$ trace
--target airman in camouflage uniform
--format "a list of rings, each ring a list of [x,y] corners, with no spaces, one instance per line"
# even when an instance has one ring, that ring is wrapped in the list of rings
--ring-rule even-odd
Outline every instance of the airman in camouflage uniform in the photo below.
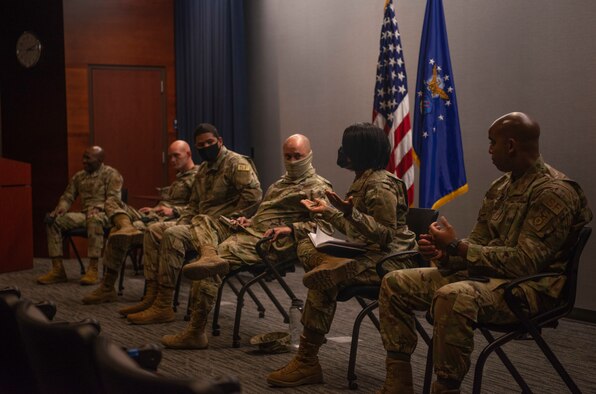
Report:
[[[207,347],[208,342],[205,330],[208,315],[213,307],[218,290],[222,283],[221,278],[230,270],[257,263],[261,260],[255,249],[255,245],[263,236],[274,235],[270,251],[271,258],[282,261],[295,257],[295,237],[315,230],[319,219],[299,202],[304,199],[323,198],[325,190],[330,189],[331,185],[327,180],[317,175],[312,165],[312,153],[309,140],[304,135],[296,134],[288,138],[283,145],[284,161],[287,173],[269,188],[255,215],[249,219],[242,217],[227,223],[211,216],[204,215],[194,216],[192,223],[192,240],[202,257],[186,265],[183,269],[183,274],[193,280],[192,292],[193,296],[191,321],[185,330],[177,334],[164,336],[161,341],[166,347],[203,349]]]
[[[382,130],[371,124],[363,123],[350,126],[345,130],[337,164],[356,172],[356,177],[348,192],[345,201],[333,192],[328,191],[327,196],[334,208],[321,199],[302,201],[313,212],[322,214],[322,218],[351,239],[366,243],[365,253],[351,259],[334,257],[316,250],[308,238],[300,241],[297,254],[306,271],[303,281],[309,289],[302,317],[303,330],[297,355],[285,366],[267,375],[267,382],[273,386],[288,387],[323,382],[323,374],[318,359],[318,351],[330,329],[336,307],[336,297],[341,289],[352,285],[371,284],[381,284],[375,268],[376,261],[388,253],[416,249],[415,234],[408,229],[405,221],[408,208],[406,187],[401,180],[384,170],[389,159],[390,149],[388,139]],[[413,260],[390,261],[389,267],[403,268],[416,266]]]
[[[503,285],[515,278],[542,272],[564,272],[566,257],[580,230],[593,217],[584,194],[579,185],[545,163],[540,156],[538,144],[540,130],[538,124],[523,113],[512,113],[495,120],[489,131],[490,147],[489,151],[497,168],[507,173],[494,182],[486,194],[475,227],[467,239],[457,240],[454,228],[442,217],[439,222],[431,225],[428,235],[422,235],[419,244],[421,253],[428,258],[436,259],[438,267],[395,271],[384,277],[379,301],[383,342],[387,351],[387,376],[382,393],[413,393],[410,357],[416,346],[417,336],[412,311],[430,309],[434,318],[433,355],[437,380],[433,385],[433,393],[458,393],[460,384],[468,370],[474,343],[472,326],[474,322],[506,324],[517,320],[505,303]],[[554,305],[565,281],[565,276],[544,278],[521,286],[531,313],[536,313]]]
[[[117,295],[114,286],[120,266],[124,261],[131,245],[136,244],[142,244],[143,234],[149,224],[159,221],[168,221],[175,220],[174,209],[184,209],[189,201],[198,168],[193,162],[189,145],[185,141],[177,140],[172,143],[168,149],[168,154],[171,164],[177,172],[176,178],[170,186],[161,189],[162,199],[153,207],[145,207],[137,210],[121,202],[119,206],[107,208],[106,214],[121,225],[113,228],[105,249],[103,262],[106,269],[101,284],[92,292],[86,295],[82,300],[84,304],[96,304],[116,301]]]
[[[96,282],[98,263],[104,243],[104,228],[109,227],[109,220],[105,213],[105,206],[120,200],[123,178],[117,170],[109,166],[103,164],[104,153],[101,147],[93,146],[86,149],[83,156],[83,164],[84,170],[77,172],[72,178],[54,210],[47,216],[46,223],[47,238],[49,255],[52,259],[52,268],[50,272],[36,279],[39,284],[50,284],[68,281],[62,262],[63,250],[63,244],[62,231],[83,227],[87,228],[89,265],[86,274],[80,280],[81,284],[88,285]],[[82,208],[81,212],[67,212],[78,196],[80,196]]]
[[[144,299],[138,304],[120,310],[121,315],[127,316],[128,321],[134,324],[147,324],[168,322],[176,319],[171,306],[177,274],[182,266],[186,251],[194,250],[191,240],[190,222],[193,217],[200,214],[216,217],[223,215],[231,217],[250,215],[256,208],[262,197],[262,193],[256,171],[251,159],[226,149],[215,127],[205,123],[199,125],[195,132],[195,145],[204,161],[199,167],[189,203],[186,208],[173,210],[178,220],[174,222],[160,222],[150,225],[144,236],[144,270],[147,290]]]

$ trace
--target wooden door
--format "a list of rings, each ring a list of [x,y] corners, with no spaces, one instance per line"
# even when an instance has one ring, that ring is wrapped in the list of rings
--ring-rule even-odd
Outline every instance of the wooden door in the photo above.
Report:
[[[136,208],[152,204],[145,197],[157,195],[156,188],[167,184],[167,172],[165,156],[167,148],[166,119],[166,104],[164,92],[165,71],[161,68],[141,67],[126,67],[90,66],[90,101],[91,143],[103,147],[106,154],[105,163],[119,170],[124,178],[124,188],[128,189],[128,203]]]

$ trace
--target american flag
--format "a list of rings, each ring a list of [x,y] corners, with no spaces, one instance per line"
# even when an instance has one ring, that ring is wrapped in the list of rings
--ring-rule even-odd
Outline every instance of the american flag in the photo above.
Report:
[[[400,36],[392,0],[387,0],[385,6],[384,15],[380,38],[380,50],[377,67],[373,112],[373,123],[383,129],[389,138],[392,151],[387,170],[395,174],[404,181],[408,191],[408,199],[410,206],[414,199],[414,170],[412,152],[412,135],[409,111],[409,104],[407,88],[407,81]]]

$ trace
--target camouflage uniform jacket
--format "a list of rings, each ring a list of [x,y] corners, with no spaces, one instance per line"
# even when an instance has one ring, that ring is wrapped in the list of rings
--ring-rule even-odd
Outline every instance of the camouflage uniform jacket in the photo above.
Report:
[[[109,166],[102,164],[97,170],[90,174],[83,170],[76,173],[72,178],[63,194],[60,198],[58,203],[57,208],[63,208],[66,212],[79,195],[81,198],[82,212],[86,212],[95,208],[103,212],[106,205],[118,205],[121,197],[121,191],[123,179],[120,173],[115,169]]]
[[[196,175],[199,167],[196,165],[186,171],[176,173],[176,179],[172,182],[170,186],[160,189],[162,200],[156,205],[160,206],[164,206],[169,208],[184,209],[188,203],[191,195]]]
[[[271,228],[283,226],[291,226],[295,234],[299,233],[306,234],[316,229],[316,222],[320,222],[319,215],[312,214],[300,201],[304,199],[325,198],[324,190],[332,188],[331,183],[324,178],[316,174],[314,168],[310,168],[300,179],[291,179],[285,175],[269,187],[255,214],[251,219],[251,225],[245,229],[254,236],[262,237],[265,231]]]
[[[405,186],[401,180],[385,170],[366,170],[351,186],[346,197],[352,197],[354,206],[351,217],[346,217],[338,210],[327,211],[323,215],[324,219],[330,222],[333,226],[351,239],[366,242],[368,250],[385,253],[413,249],[417,247],[414,233],[407,228],[406,221],[406,215],[408,210],[407,197]]]
[[[568,251],[576,239],[580,229],[592,219],[592,213],[587,204],[587,200],[580,186],[555,169],[544,163],[541,156],[530,169],[517,180],[513,180],[509,172],[495,181],[486,194],[475,226],[469,237],[463,241],[469,243],[466,261],[459,257],[450,257],[449,266],[468,268],[470,274],[490,276],[489,286],[496,288],[511,279],[543,272],[563,272],[566,265]],[[535,282],[529,282],[525,285],[551,297],[557,297],[565,281],[565,277],[547,277]]]
[[[219,156],[215,162],[204,161],[199,166],[194,185],[188,205],[184,209],[175,209],[175,214],[180,217],[177,224],[189,224],[193,216],[203,214],[215,217],[222,215],[233,217],[238,216],[251,216],[261,199],[262,192],[255,167],[251,160],[222,146]]]

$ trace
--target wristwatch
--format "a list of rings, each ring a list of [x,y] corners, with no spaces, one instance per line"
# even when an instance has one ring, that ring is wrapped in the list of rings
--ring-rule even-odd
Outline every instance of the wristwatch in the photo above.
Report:
[[[458,253],[458,247],[461,242],[462,242],[461,239],[455,239],[450,243],[448,244],[446,250],[449,255],[456,256]]]

